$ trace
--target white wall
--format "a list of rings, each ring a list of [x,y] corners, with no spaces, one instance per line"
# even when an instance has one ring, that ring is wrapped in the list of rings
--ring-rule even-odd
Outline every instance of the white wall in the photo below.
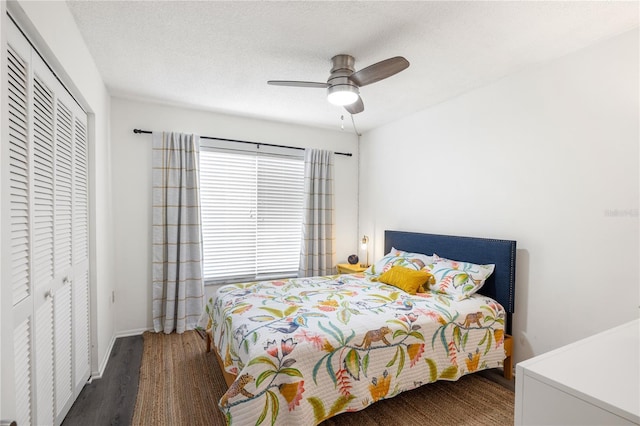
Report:
[[[447,234],[511,239],[518,240],[516,298],[514,326],[516,362],[639,317],[638,231],[639,178],[638,29],[502,80],[365,134],[361,139],[360,232],[373,234],[376,256],[382,256],[384,229],[392,229]]]
[[[128,99],[112,98],[111,107],[114,211],[115,225],[114,232],[116,253],[116,331],[120,336],[152,328],[151,303],[151,272],[150,268],[151,246],[151,135],[143,134],[137,135],[132,132],[134,128],[156,131],[176,131],[201,135],[302,147],[322,148],[340,152],[352,152],[354,157],[335,155],[337,261],[345,262],[347,256],[357,250],[357,138],[353,133],[318,129],[226,115]],[[207,294],[211,293],[212,287],[207,287]]]
[[[65,2],[57,1],[44,2],[28,1],[20,1],[7,6],[38,47],[40,52],[89,113],[90,180],[91,190],[90,206],[91,276],[90,280],[92,331],[92,375],[99,375],[107,360],[114,337],[113,309],[110,300],[113,278],[113,254],[110,173],[109,124],[110,98],[103,81]]]

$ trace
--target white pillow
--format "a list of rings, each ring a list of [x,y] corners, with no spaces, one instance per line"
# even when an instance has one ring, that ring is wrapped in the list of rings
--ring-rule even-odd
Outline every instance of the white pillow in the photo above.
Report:
[[[495,264],[482,265],[478,265],[468,262],[451,260],[440,257],[434,253],[434,260],[427,267],[435,278],[436,283],[430,286],[430,290],[435,292],[448,294],[452,296],[457,300],[465,299],[479,290],[484,284],[486,280],[493,272],[495,268]]]
[[[432,263],[434,259],[433,256],[417,253],[412,253],[392,248],[389,253],[369,267],[364,273],[377,276],[389,270],[394,266],[401,266],[417,270],[419,270]]]

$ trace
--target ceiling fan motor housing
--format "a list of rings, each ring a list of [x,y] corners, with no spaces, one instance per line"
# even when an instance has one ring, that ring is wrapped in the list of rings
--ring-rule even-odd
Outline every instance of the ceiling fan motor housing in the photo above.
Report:
[[[344,91],[355,93],[355,95],[359,95],[359,89],[357,85],[352,82],[349,78],[355,71],[355,60],[352,56],[344,54],[333,56],[332,63],[331,73],[327,81],[328,86],[327,91],[327,95],[330,97],[332,93],[339,92],[346,92]]]
[[[348,76],[355,71],[354,64],[355,66],[355,60],[353,56],[345,54],[340,54],[332,57],[332,67],[330,71],[332,75],[337,71],[344,70],[348,71]]]

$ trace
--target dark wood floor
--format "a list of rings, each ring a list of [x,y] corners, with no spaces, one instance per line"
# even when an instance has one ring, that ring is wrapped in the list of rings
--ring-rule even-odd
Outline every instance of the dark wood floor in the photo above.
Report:
[[[139,374],[143,350],[143,339],[141,335],[116,339],[106,368],[102,378],[93,381],[85,386],[61,425],[65,426],[75,426],[130,425],[135,405],[138,388]]]
[[[511,380],[504,378],[503,371],[497,368],[495,369],[484,370],[473,374],[478,374],[483,376],[488,379],[493,381],[510,390],[515,392],[515,378]]]

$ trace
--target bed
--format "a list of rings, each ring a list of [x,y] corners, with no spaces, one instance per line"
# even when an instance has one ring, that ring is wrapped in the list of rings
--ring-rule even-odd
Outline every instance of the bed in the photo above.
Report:
[[[213,346],[229,388],[218,403],[229,424],[288,424],[315,425],[339,413],[360,410],[377,401],[437,380],[456,380],[466,374],[503,366],[506,378],[511,374],[511,317],[514,307],[516,241],[439,235],[385,230],[385,256],[364,273],[223,285],[207,304],[202,323]],[[428,291],[411,294],[404,291],[406,273],[411,277],[429,271]],[[400,272],[404,273],[401,283],[388,279]]]

